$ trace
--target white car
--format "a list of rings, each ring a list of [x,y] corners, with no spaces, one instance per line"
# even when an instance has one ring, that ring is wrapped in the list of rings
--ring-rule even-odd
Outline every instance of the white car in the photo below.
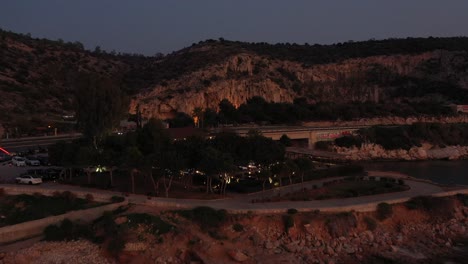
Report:
[[[26,164],[32,166],[40,166],[40,161],[33,157],[26,157],[25,160]]]
[[[16,178],[16,182],[19,184],[40,184],[42,183],[42,179],[40,177],[36,177],[29,175],[22,175]]]
[[[18,167],[21,166],[26,166],[26,162],[24,158],[18,156],[14,156],[12,159],[12,164]]]

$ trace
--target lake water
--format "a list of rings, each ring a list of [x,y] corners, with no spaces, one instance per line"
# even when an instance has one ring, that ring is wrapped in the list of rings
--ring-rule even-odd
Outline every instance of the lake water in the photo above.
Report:
[[[428,179],[434,182],[444,184],[455,184],[468,185],[468,160],[458,160],[456,161],[433,161],[391,162],[363,162],[358,164],[363,165],[366,170],[372,170],[391,171],[400,172],[416,178]]]

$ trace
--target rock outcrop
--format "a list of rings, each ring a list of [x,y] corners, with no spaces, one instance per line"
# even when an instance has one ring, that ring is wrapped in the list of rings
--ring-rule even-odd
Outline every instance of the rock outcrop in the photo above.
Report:
[[[337,147],[335,145],[335,150],[339,153],[344,155],[344,159],[353,161],[368,160],[408,160],[406,161],[415,160],[434,160],[443,159],[454,160],[466,158],[468,157],[468,146],[459,146],[435,147],[429,144],[425,144],[420,147],[413,147],[408,150],[401,149],[391,150],[385,150],[382,146],[375,144],[364,144],[359,148],[355,147],[351,148]]]
[[[458,56],[449,52],[436,51],[413,55],[378,56],[345,60],[341,62],[307,67],[297,62],[284,60],[277,60],[251,53],[236,54],[217,64],[209,65],[196,71],[187,73],[177,79],[157,84],[151,87],[135,96],[130,105],[130,112],[135,113],[139,107],[144,117],[157,117],[164,118],[171,117],[177,112],[183,112],[191,114],[195,108],[199,107],[204,109],[209,108],[217,110],[219,103],[222,99],[227,99],[237,107],[253,96],[262,96],[266,101],[275,102],[292,102],[295,98],[304,97],[310,102],[331,102],[338,103],[360,101],[366,101],[379,102],[388,100],[390,87],[374,84],[369,81],[369,74],[376,70],[384,71],[373,77],[378,79],[393,76],[412,76],[420,74],[420,68],[429,61]],[[460,77],[459,81],[460,85],[465,85],[465,81],[468,77]]]

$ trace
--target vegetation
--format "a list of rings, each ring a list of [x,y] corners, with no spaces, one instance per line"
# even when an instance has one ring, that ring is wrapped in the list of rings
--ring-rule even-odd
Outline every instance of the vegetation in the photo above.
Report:
[[[348,136],[335,140],[335,144],[342,147],[360,146],[364,140],[380,145],[389,150],[396,149],[405,149],[407,150],[414,146],[420,146],[422,142],[427,142],[437,146],[458,145],[468,146],[468,124],[461,124],[421,123],[414,123],[416,124],[393,127],[385,127],[377,126],[360,130],[356,136]]]
[[[174,226],[173,226],[166,222],[161,219],[160,217],[144,213],[134,213],[125,216],[128,218],[128,226],[131,228],[137,227],[137,225],[142,224],[146,226],[147,226],[149,232],[156,236],[158,236],[169,232],[174,229]]]
[[[59,225],[50,225],[45,228],[44,233],[44,239],[48,241],[64,241],[75,240],[80,238],[91,239],[93,238],[93,232],[88,225],[82,225],[72,222],[68,219],[64,219]]]
[[[384,220],[392,216],[393,214],[393,206],[387,203],[379,203],[377,206],[377,211],[376,209],[377,216],[379,220]]]
[[[285,229],[285,230],[287,233],[289,229],[293,227],[294,227],[295,222],[294,219],[293,215],[289,214],[285,215],[284,214],[283,218]]]
[[[402,191],[407,190],[408,186],[404,186],[391,182],[373,181],[351,180],[341,181],[328,183],[321,188],[295,192],[285,195],[283,199],[296,200],[302,200],[306,201],[315,199],[319,200],[343,198],[355,197]]]
[[[364,221],[366,224],[368,230],[373,231],[377,228],[377,222],[374,218],[367,216],[364,219]]]
[[[415,197],[406,202],[405,205],[408,209],[415,210],[422,210],[428,212],[431,216],[440,218],[445,219],[449,219],[453,217],[455,204],[453,200],[449,198],[445,197],[420,196],[419,197]]]
[[[201,228],[205,230],[209,230],[213,228],[218,228],[222,224],[223,224],[227,217],[227,210],[218,210],[208,207],[197,207],[191,210],[181,210],[176,212],[184,217],[200,225]]]
[[[244,230],[244,226],[242,224],[236,223],[233,225],[233,230],[237,232],[243,232]]]
[[[344,212],[346,213],[341,213],[333,215],[332,215],[327,218],[325,223],[328,230],[329,234],[333,237],[347,236],[350,232],[352,229],[357,227],[357,220],[356,216],[352,213]]]
[[[6,217],[0,221],[0,226],[11,225],[61,214],[71,211],[85,209],[101,205],[98,203],[89,201],[85,199],[78,198],[73,194],[69,192],[64,192],[62,193],[55,193],[54,196],[45,196],[40,194],[32,195],[25,195],[25,194],[13,196],[4,196],[0,201],[0,214]]]

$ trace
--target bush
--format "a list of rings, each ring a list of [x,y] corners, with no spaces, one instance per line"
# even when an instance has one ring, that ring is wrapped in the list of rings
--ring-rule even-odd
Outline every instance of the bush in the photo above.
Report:
[[[191,210],[176,211],[184,217],[193,221],[199,224],[202,229],[217,228],[226,220],[227,216],[227,211],[222,209],[221,210],[217,210],[210,207],[206,207],[202,206],[203,207],[197,207]]]
[[[402,179],[398,179],[398,184],[401,185],[405,185],[405,181]]]
[[[294,227],[294,219],[292,215],[288,214],[283,217],[285,229],[285,230],[287,233],[289,229],[293,227]]]
[[[366,216],[364,219],[364,221],[366,224],[367,225],[367,229],[372,231],[376,229],[377,225],[377,221],[374,218]]]
[[[326,224],[329,234],[333,237],[347,236],[351,231],[352,229],[357,227],[357,220],[354,214],[352,213],[338,213],[340,214],[333,215],[329,217],[326,221]]]
[[[110,240],[107,246],[107,249],[112,256],[117,257],[121,251],[125,248],[126,241],[123,235],[122,234],[118,234],[111,239]]]
[[[64,219],[59,226],[57,225],[50,225],[45,228],[44,232],[45,240],[50,241],[55,241],[74,240],[80,238],[93,239],[93,233],[90,228],[90,226],[85,225],[81,225],[74,223],[68,219]]]
[[[456,195],[457,197],[464,206],[468,206],[468,195],[464,194],[458,194]]]
[[[1,197],[5,196],[6,192],[5,192],[4,188],[0,188],[0,197]]]
[[[287,213],[291,215],[293,215],[299,212],[298,211],[298,210],[294,208],[291,208],[287,210]]]
[[[387,203],[379,203],[377,206],[377,216],[379,220],[384,220],[392,216],[393,214],[393,206]]]
[[[112,196],[111,198],[111,202],[114,203],[119,203],[125,201],[125,198],[120,196]]]
[[[94,200],[94,196],[91,194],[86,194],[85,199],[89,202],[93,202]]]
[[[415,197],[406,202],[405,205],[408,209],[412,210],[416,209],[423,210],[431,214],[431,215],[446,219],[453,217],[455,206],[454,202],[450,198],[444,197],[418,196],[420,197]]]
[[[237,223],[233,225],[233,230],[237,232],[243,232],[244,230],[244,226],[241,224]]]
[[[174,227],[168,223],[164,221],[159,217],[144,213],[133,213],[135,214],[131,214],[127,215],[128,221],[130,227],[133,227],[139,224],[144,224],[148,226],[150,232],[154,234],[155,235],[159,235],[167,233],[173,229]]]

